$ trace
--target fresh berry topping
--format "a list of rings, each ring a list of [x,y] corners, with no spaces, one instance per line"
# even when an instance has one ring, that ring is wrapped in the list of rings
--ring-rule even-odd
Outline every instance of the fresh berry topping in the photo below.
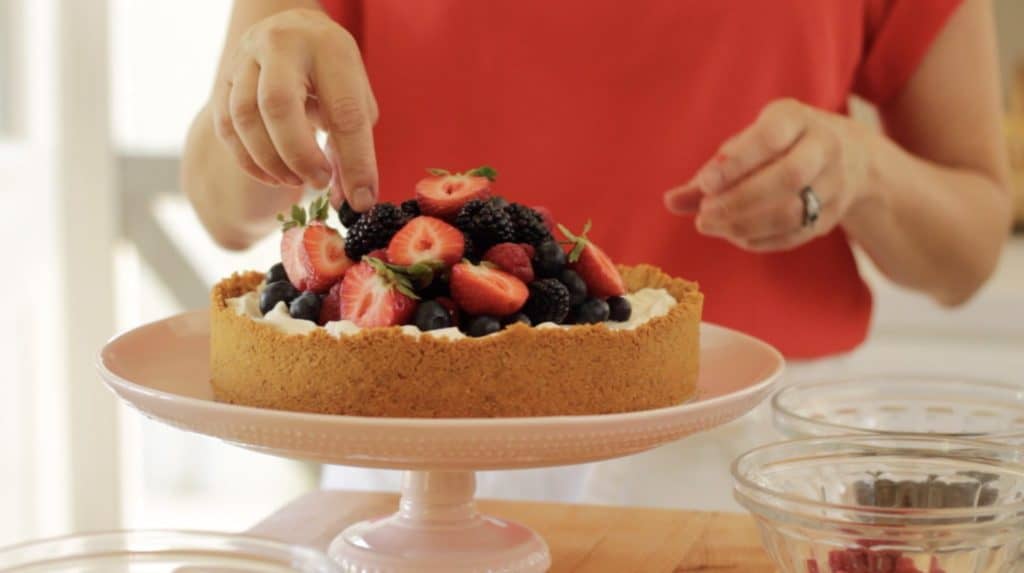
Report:
[[[604,298],[623,295],[626,291],[625,285],[618,269],[607,255],[595,244],[585,237],[590,228],[589,221],[579,236],[575,235],[563,226],[559,225],[561,231],[569,241],[572,246],[567,258],[571,268],[581,276],[587,285],[590,295],[594,297]]]
[[[418,201],[415,199],[410,199],[400,203],[399,209],[409,218],[419,217],[422,213]]]
[[[571,310],[574,324],[594,324],[607,321],[609,314],[609,305],[602,299],[594,298],[590,298]]]
[[[620,296],[608,297],[607,301],[609,308],[609,320],[619,322],[624,322],[629,320],[631,316],[631,304],[627,298]]]
[[[522,307],[529,294],[526,285],[514,276],[503,271],[485,266],[465,262],[455,265],[452,270],[450,285],[453,298],[461,309],[471,314],[484,315],[506,316],[514,313]]]
[[[282,263],[277,263],[268,270],[266,274],[264,283],[267,284],[284,280],[288,280],[287,274]]]
[[[521,323],[527,326],[532,326],[532,323],[530,319],[524,312],[519,312],[514,314],[507,317],[502,321],[504,325],[508,326],[512,325],[516,323]]]
[[[324,223],[329,213],[328,197],[324,196],[313,201],[306,211],[294,204],[288,218],[279,214],[278,218],[283,224],[284,231],[281,242],[281,259],[286,275],[295,288],[305,291],[324,292],[345,273],[352,263],[345,255],[345,241],[338,232]]]
[[[422,331],[430,331],[449,327],[453,324],[451,316],[447,309],[440,303],[436,301],[425,301],[418,306],[413,319],[413,323]]]
[[[520,243],[520,245],[530,258],[532,260],[536,252],[536,248],[532,245],[524,243]]]
[[[543,221],[549,232],[553,231],[555,227],[554,218],[551,211],[547,207],[541,206],[533,206],[534,211],[540,215]]]
[[[546,278],[557,277],[564,268],[566,261],[566,256],[564,251],[560,245],[553,241],[547,241],[537,246],[533,260],[534,269],[537,276]]]
[[[478,316],[471,319],[467,327],[467,334],[471,337],[482,337],[500,331],[502,327],[500,322],[493,316]]]
[[[464,258],[471,261],[471,262],[478,263],[482,260],[482,253],[480,253],[476,250],[475,245],[471,237],[464,233],[463,232],[464,244]]]
[[[389,262],[387,250],[384,248],[379,248],[381,249],[376,249],[366,254],[363,258],[376,258],[380,260],[385,262]]]
[[[527,285],[535,279],[530,257],[520,244],[512,243],[501,243],[490,248],[483,256],[483,260],[492,263],[500,269],[514,276]]]
[[[512,203],[505,208],[515,230],[515,241],[532,245],[537,245],[552,239],[552,235],[542,216],[534,210],[521,204]]]
[[[465,204],[459,212],[454,225],[470,237],[476,252],[482,253],[495,244],[514,241],[515,232],[508,214],[493,200],[472,200]]]
[[[292,318],[307,320],[317,322],[320,316],[322,303],[320,295],[310,291],[303,293],[292,301],[289,306],[289,313]]]
[[[305,228],[302,239],[302,262],[306,267],[307,273],[305,281],[300,287],[317,293],[326,292],[333,284],[339,280],[354,263],[345,256],[345,241],[336,230],[322,224],[314,223]]]
[[[464,250],[464,241],[462,233],[456,228],[437,218],[426,216],[420,216],[411,220],[392,238],[387,250],[389,263],[400,265],[411,265],[423,263],[436,267],[450,267],[461,260]]]
[[[322,300],[320,313],[318,321],[320,325],[324,325],[328,323],[341,320],[341,301],[340,294],[342,281],[334,284]]]
[[[278,303],[283,302],[287,305],[299,296],[300,292],[288,281],[279,281],[269,284],[264,288],[260,296],[260,311],[264,315],[270,312]]]
[[[362,328],[400,325],[405,324],[415,312],[416,300],[407,279],[387,268],[383,262],[372,258],[368,258],[352,267],[346,275],[340,290],[341,308],[341,318],[351,321]]]
[[[303,244],[304,227],[293,227],[283,231],[280,248],[282,265],[285,269],[287,278],[295,288],[304,289],[309,272],[305,263],[305,256]]]
[[[563,269],[557,277],[559,281],[567,287],[570,295],[570,306],[574,307],[580,305],[587,297],[587,287],[585,283],[578,273],[570,269]]]
[[[453,218],[465,204],[471,200],[484,198],[490,195],[490,185],[496,178],[496,172],[488,167],[480,167],[462,174],[452,174],[445,170],[435,169],[428,170],[431,176],[420,180],[416,186],[416,195],[420,210],[424,214],[441,218]]]
[[[569,293],[566,287],[556,279],[547,278],[535,281],[529,285],[529,297],[522,311],[529,317],[533,325],[537,325],[546,322],[562,323],[570,311],[569,298]]]
[[[353,210],[351,206],[344,200],[338,209],[339,222],[347,229],[350,228],[361,218],[362,214]]]
[[[386,248],[394,235],[403,227],[408,219],[404,213],[397,207],[388,203],[379,203],[366,212],[353,226],[349,228],[346,237],[346,253],[351,260],[357,261],[375,249]]]
[[[454,301],[447,296],[440,296],[435,299],[437,303],[443,306],[448,312],[451,319],[451,325],[458,325],[460,321],[460,315],[458,307]]]

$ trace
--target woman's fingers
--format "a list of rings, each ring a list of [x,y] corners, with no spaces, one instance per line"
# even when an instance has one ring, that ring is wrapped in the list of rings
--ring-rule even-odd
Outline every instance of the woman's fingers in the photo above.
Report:
[[[706,197],[701,204],[697,224],[699,230],[707,234],[746,240],[776,235],[798,229],[802,223],[802,209],[801,190],[817,181],[828,166],[831,146],[828,139],[811,130],[783,155],[725,192]],[[829,186],[816,190],[821,201],[826,204],[829,199]]]
[[[699,170],[695,178],[698,184],[705,193],[713,194],[724,190],[750,174],[762,165],[782,154],[800,138],[806,129],[808,112],[805,105],[793,100],[779,100],[768,105],[753,124],[723,144],[714,158]]]
[[[368,210],[376,201],[378,186],[378,177],[372,129],[375,120],[376,104],[371,105],[368,84],[359,54],[354,41],[349,38],[344,41],[327,43],[317,55],[313,75],[320,115],[329,136],[328,143],[333,146],[339,166],[340,184],[346,198],[353,209],[360,212]]]
[[[298,186],[303,184],[302,179],[292,171],[288,167],[281,158],[270,137],[262,117],[258,97],[260,66],[254,61],[248,61],[236,70],[229,99],[229,108],[234,129],[245,148],[258,166],[279,181],[287,185]]]
[[[261,117],[273,146],[280,158],[290,171],[300,177],[304,183],[318,189],[326,187],[330,181],[332,174],[331,166],[316,140],[314,127],[306,115],[306,101],[308,96],[303,75],[286,60],[272,54],[261,60],[257,94],[257,102]]]

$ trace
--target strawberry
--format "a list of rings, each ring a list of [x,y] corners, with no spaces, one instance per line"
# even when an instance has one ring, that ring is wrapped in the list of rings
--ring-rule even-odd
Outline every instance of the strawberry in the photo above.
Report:
[[[419,216],[411,220],[392,238],[387,250],[387,261],[393,264],[407,266],[425,262],[434,267],[449,267],[460,261],[464,253],[465,239],[460,231],[442,220],[428,216]]]
[[[284,231],[281,243],[281,259],[289,280],[298,290],[321,293],[327,291],[354,263],[345,256],[344,240],[338,232],[324,223],[329,210],[326,196],[313,201],[307,212],[296,205],[292,209],[291,216],[288,220],[281,214],[278,218],[283,223]]]
[[[620,296],[626,293],[625,285],[618,269],[608,256],[595,244],[586,237],[591,225],[589,220],[580,236],[576,236],[562,225],[557,225],[564,236],[568,239],[571,246],[567,254],[567,259],[570,267],[577,272],[587,285],[589,295],[596,298],[605,298],[613,296]]]
[[[451,273],[450,286],[452,297],[461,309],[471,314],[503,317],[513,314],[521,308],[527,299],[529,292],[525,284],[513,275],[485,264],[475,265],[469,262],[464,262],[454,266]]]
[[[534,274],[531,257],[523,245],[512,243],[501,243],[489,248],[482,259],[492,263],[500,269],[520,279],[523,283],[528,284],[534,280]]]
[[[381,249],[376,249],[370,252],[365,255],[367,257],[376,258],[380,260],[385,262],[389,262],[387,250],[383,248],[379,248]]]
[[[415,190],[421,213],[441,218],[453,219],[463,205],[471,200],[484,198],[490,195],[490,183],[494,181],[497,175],[494,169],[484,166],[462,173],[453,173],[440,169],[428,169],[431,176],[418,181]]]
[[[339,281],[332,286],[322,301],[319,322],[320,325],[324,325],[330,322],[341,320],[341,301],[340,297],[342,281]]]
[[[313,223],[305,228],[302,244],[304,255],[304,260],[308,273],[304,290],[320,293],[325,292],[342,277],[354,263],[345,256],[344,241],[338,231],[323,224]]]
[[[412,316],[417,305],[416,296],[412,291],[407,279],[391,270],[380,259],[364,258],[363,262],[352,267],[347,273],[340,289],[341,309],[341,318],[351,321],[361,327],[379,327],[405,324]]]

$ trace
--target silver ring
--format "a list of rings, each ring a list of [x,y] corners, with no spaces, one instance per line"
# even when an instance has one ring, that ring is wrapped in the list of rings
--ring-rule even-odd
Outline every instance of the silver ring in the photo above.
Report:
[[[821,207],[820,199],[811,187],[808,186],[801,190],[800,195],[803,205],[803,214],[802,227],[811,227],[818,219],[820,215]]]

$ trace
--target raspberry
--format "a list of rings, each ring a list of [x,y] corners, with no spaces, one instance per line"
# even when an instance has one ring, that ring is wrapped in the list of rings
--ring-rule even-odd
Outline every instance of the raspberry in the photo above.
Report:
[[[530,257],[521,245],[513,243],[502,243],[492,247],[485,253],[483,260],[493,263],[500,269],[513,275],[528,284],[534,280],[534,274]]]

